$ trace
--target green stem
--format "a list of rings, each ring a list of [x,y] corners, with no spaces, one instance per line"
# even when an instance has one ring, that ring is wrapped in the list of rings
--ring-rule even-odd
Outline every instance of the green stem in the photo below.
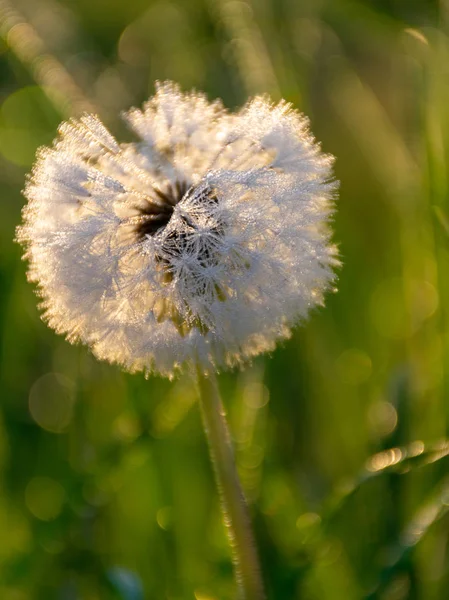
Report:
[[[241,600],[263,600],[265,597],[257,553],[247,507],[237,472],[234,455],[224,409],[220,397],[215,376],[211,375],[206,376],[197,368],[198,378],[200,403],[203,421],[207,437],[217,485],[219,491],[224,521],[231,546],[236,579]]]

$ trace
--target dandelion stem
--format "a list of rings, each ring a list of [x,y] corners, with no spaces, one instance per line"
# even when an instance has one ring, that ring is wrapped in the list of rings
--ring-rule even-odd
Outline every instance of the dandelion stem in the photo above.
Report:
[[[228,427],[215,376],[213,375],[206,376],[198,370],[198,378],[200,403],[204,427],[206,432],[211,458],[213,464],[217,486],[219,491],[223,516],[231,546],[236,579],[239,593],[239,600],[263,600],[265,597],[257,552],[246,503],[238,476]]]

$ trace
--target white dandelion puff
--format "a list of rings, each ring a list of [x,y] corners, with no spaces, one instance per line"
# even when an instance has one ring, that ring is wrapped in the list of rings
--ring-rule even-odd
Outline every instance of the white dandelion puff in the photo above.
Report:
[[[119,144],[95,116],[89,115],[63,124],[52,147],[41,149],[25,190],[28,201],[16,239],[25,246],[30,280],[38,284],[46,322],[73,342],[80,341],[90,346],[97,357],[120,364],[130,371],[158,372],[169,376],[187,363],[198,363],[205,371],[241,363],[262,352],[273,349],[277,341],[289,337],[291,328],[321,302],[334,279],[333,268],[338,262],[328,227],[336,186],[332,176],[332,157],[323,154],[309,132],[307,120],[284,101],[274,106],[265,96],[252,99],[238,112],[229,114],[218,100],[210,104],[200,92],[182,93],[176,84],[158,83],[156,93],[141,110],[133,109],[124,116],[141,141]]]

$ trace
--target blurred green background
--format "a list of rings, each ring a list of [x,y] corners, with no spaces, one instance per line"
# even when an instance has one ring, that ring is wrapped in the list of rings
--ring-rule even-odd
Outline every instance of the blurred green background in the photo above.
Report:
[[[221,374],[220,381],[236,447],[238,464],[254,520],[270,600],[445,600],[449,586],[449,413],[449,226],[447,155],[449,146],[449,2],[445,0],[66,0],[0,0],[0,354],[0,599],[5,600],[231,600],[235,595],[230,558],[192,384],[186,379],[169,381],[121,373],[118,368],[96,362],[85,348],[71,346],[40,322],[36,297],[26,279],[20,248],[12,242],[24,200],[20,193],[38,146],[52,142],[60,121],[85,110],[96,111],[116,135],[129,137],[119,119],[120,111],[143,102],[154,91],[154,79],[176,79],[185,90],[196,86],[234,109],[255,93],[268,92],[275,100],[284,97],[311,117],[312,129],[326,151],[337,156],[336,175],[342,185],[334,229],[344,265],[339,274],[338,292],[287,343],[243,372]]]

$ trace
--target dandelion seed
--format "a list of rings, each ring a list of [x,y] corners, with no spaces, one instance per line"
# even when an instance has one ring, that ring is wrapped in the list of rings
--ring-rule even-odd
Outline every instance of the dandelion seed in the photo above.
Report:
[[[157,372],[170,376],[186,364],[198,364],[206,371],[242,363],[259,353],[273,349],[277,341],[288,337],[292,327],[320,302],[334,280],[333,267],[338,263],[328,226],[336,186],[332,176],[332,157],[323,154],[308,130],[308,121],[285,102],[274,105],[264,97],[255,97],[234,115],[225,110],[219,101],[209,103],[203,93],[182,93],[177,85],[169,82],[157,84],[156,93],[141,110],[133,109],[124,116],[141,141],[119,144],[95,116],[89,115],[63,124],[52,147],[41,149],[24,193],[28,200],[16,238],[24,245],[29,263],[29,279],[38,284],[46,322],[58,332],[90,346],[97,357],[119,364],[131,371]]]

